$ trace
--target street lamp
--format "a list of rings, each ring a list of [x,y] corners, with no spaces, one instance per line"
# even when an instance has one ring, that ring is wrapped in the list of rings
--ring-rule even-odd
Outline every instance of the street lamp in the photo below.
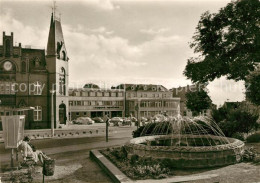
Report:
[[[54,136],[54,108],[53,101],[54,93],[57,91],[53,90],[50,90],[51,96],[51,133],[53,138]]]
[[[71,101],[69,101],[69,120],[71,123],[72,116],[71,107],[73,102]]]

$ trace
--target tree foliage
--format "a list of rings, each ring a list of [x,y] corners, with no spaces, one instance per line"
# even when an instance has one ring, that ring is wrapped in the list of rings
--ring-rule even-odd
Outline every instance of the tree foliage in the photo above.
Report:
[[[203,89],[199,88],[195,91],[190,91],[186,93],[186,100],[187,98],[186,104],[187,108],[191,110],[195,115],[198,114],[204,110],[209,109],[212,103],[212,101],[209,96],[207,92]]]
[[[259,116],[255,114],[253,114],[240,108],[235,109],[231,109],[224,107],[220,108],[212,111],[212,118],[214,119],[221,129],[226,136],[231,137],[235,134],[238,133],[247,133],[254,129],[257,129],[259,125],[258,125],[257,121]]]
[[[202,83],[211,81],[222,76],[227,76],[228,79],[241,80],[245,80],[247,75],[254,70],[256,62],[260,62],[260,56],[259,52],[260,48],[260,0],[237,0],[239,1],[234,1],[228,4],[217,13],[212,14],[207,11],[202,16],[196,28],[196,31],[193,37],[193,41],[190,45],[199,56],[190,58],[185,68],[184,75],[195,83],[198,82]]]
[[[246,95],[247,99],[248,99],[254,104],[259,106],[260,104],[260,73],[256,74],[249,75],[251,76],[247,78],[246,82],[246,86],[247,90],[246,91]]]

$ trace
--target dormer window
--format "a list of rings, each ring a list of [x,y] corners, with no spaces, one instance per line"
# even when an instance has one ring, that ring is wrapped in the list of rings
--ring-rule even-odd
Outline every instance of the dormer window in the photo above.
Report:
[[[131,90],[135,90],[135,87],[133,86],[131,86]]]
[[[147,86],[144,86],[143,89],[146,90],[147,90]]]
[[[37,57],[36,56],[35,63],[35,67],[39,67],[40,65],[40,59]]]
[[[155,91],[156,91],[156,87],[152,87],[152,90]]]

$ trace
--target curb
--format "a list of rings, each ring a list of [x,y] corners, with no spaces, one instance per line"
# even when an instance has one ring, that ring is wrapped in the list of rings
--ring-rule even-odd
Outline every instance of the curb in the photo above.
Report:
[[[134,182],[130,179],[123,173],[103,155],[97,150],[91,150],[90,153],[90,158],[97,162],[100,167],[106,172],[113,181],[113,182],[118,183],[127,183]]]
[[[136,180],[132,180],[129,178],[122,172],[111,162],[103,155],[98,151],[100,150],[91,150],[90,153],[90,158],[94,160],[105,172],[112,180],[113,182],[120,183],[173,183],[188,182],[192,182],[196,180],[205,180],[218,177],[220,175],[216,174],[199,174],[183,176],[177,176],[171,177],[164,179],[156,179]]]

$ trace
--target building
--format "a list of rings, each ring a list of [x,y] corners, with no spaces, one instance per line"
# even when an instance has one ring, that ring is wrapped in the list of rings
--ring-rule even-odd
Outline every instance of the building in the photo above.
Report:
[[[26,114],[25,129],[46,128],[51,128],[51,103],[52,95],[49,90],[56,90],[53,95],[54,113],[54,126],[56,127],[60,124],[66,124],[68,113],[68,59],[62,31],[60,19],[59,19],[52,14],[51,18],[50,27],[47,46],[47,50],[43,49],[36,49],[28,47],[23,47],[21,43],[18,45],[14,45],[14,34],[7,35],[3,31],[3,43],[0,47],[0,115]],[[24,109],[32,106],[35,109],[26,111]]]
[[[70,89],[69,92],[69,101],[70,107],[69,105],[70,113],[70,119],[73,120],[79,117],[103,117],[106,113],[110,118],[113,117],[120,117],[124,116],[124,91],[122,90],[113,89],[109,90],[105,89],[100,89],[97,85],[87,84],[81,89]]]
[[[186,98],[186,93],[190,91],[195,91],[197,90],[195,85],[187,85],[187,86],[175,88],[173,88],[170,90],[172,93],[173,97],[179,97],[180,99],[180,114],[183,116],[192,116],[192,112],[188,109],[187,110],[186,103],[187,99]]]
[[[100,89],[97,85],[91,84],[86,84],[84,88],[80,89],[70,89],[69,92],[70,97],[69,98],[71,117],[72,120],[82,116],[93,117],[103,117],[106,113],[110,117],[129,117],[131,116],[139,118],[144,117],[148,118],[160,113],[165,112],[169,115],[173,116],[179,114],[179,109],[180,99],[172,97],[172,92],[168,90],[161,85],[144,85],[126,84],[122,84],[116,87],[112,87],[110,90],[104,89]]]
[[[179,113],[180,98],[172,96],[172,92],[168,90],[168,89],[161,85],[143,84],[122,84],[116,87],[116,88],[125,90],[125,112],[126,116],[134,116],[138,118],[144,117],[147,118],[153,117],[154,115],[166,112],[167,115],[172,116],[179,114]]]

